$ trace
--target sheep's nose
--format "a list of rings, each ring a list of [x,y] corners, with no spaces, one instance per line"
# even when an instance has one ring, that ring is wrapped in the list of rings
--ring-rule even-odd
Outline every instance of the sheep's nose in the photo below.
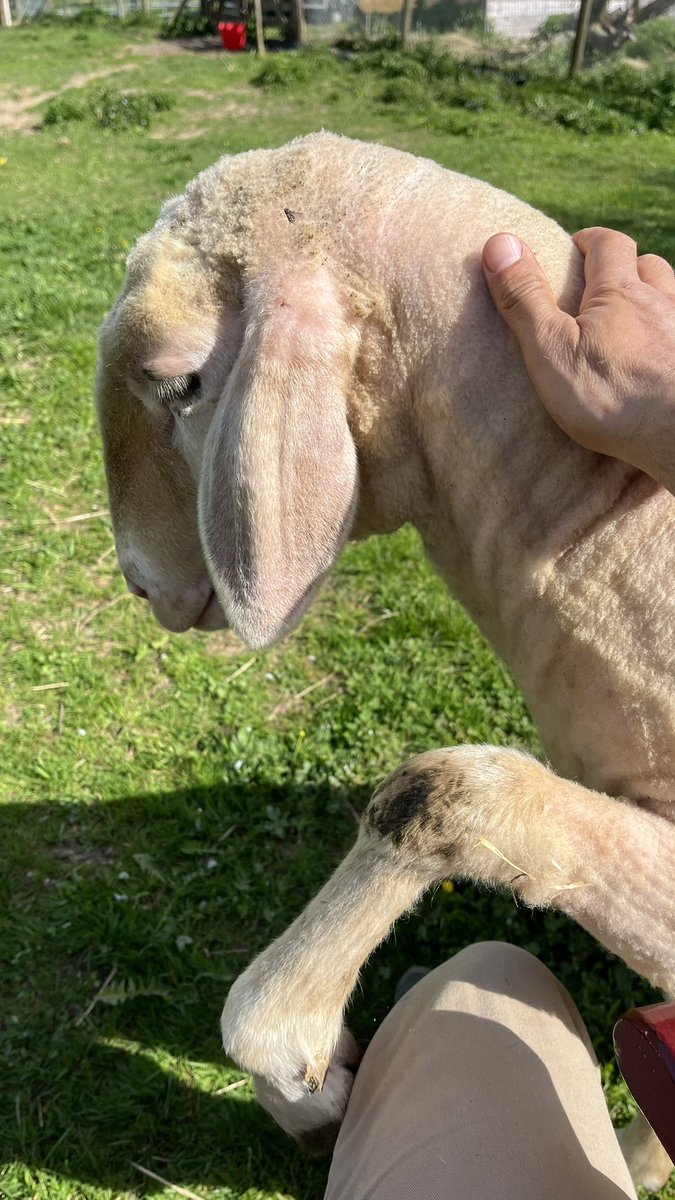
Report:
[[[148,594],[146,590],[127,577],[125,577],[128,589],[130,593],[144,600],[148,600]]]

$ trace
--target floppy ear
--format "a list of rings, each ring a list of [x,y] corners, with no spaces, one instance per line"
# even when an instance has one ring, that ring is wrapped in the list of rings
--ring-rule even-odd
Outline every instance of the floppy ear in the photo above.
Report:
[[[261,647],[273,643],[296,625],[348,537],[355,507],[357,484],[356,452],[347,421],[347,394],[359,339],[357,329],[348,323],[330,277],[324,268],[303,268],[251,286],[245,310],[247,325],[242,348],[210,427],[201,471],[199,505],[202,543],[217,596],[231,625],[251,647]]]

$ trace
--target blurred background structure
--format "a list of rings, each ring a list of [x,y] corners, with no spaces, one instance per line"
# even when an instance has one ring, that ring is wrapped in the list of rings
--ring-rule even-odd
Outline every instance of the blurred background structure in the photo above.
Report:
[[[416,0],[412,7],[412,30],[417,33],[443,33],[451,31],[488,32],[505,38],[530,39],[549,26],[552,33],[573,29],[580,11],[581,0]],[[350,22],[362,22],[368,29],[383,22],[398,23],[406,0],[302,0],[301,5],[307,24],[318,26],[343,25]],[[628,35],[631,26],[657,15],[675,15],[675,0],[589,0],[591,24],[607,25],[609,30]],[[48,13],[69,17],[92,6],[89,0],[0,0],[0,21],[4,25],[29,21]],[[216,29],[219,20],[236,19],[247,14],[250,0],[184,0],[180,11],[196,11]],[[95,8],[122,17],[134,12],[160,16],[169,22],[176,13],[176,0],[98,0]],[[264,22],[285,27],[293,22],[293,0],[263,0]]]

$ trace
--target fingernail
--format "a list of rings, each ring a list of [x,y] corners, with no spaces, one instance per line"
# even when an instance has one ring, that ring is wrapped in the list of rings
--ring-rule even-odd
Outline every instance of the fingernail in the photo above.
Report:
[[[483,254],[484,262],[490,272],[496,274],[506,269],[521,259],[523,252],[522,244],[518,238],[510,234],[498,234],[491,238],[485,246]]]

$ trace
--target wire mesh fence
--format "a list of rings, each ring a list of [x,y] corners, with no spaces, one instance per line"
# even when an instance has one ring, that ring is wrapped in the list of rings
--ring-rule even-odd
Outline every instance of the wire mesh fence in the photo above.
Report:
[[[567,14],[577,14],[580,6],[579,0],[485,0],[485,26],[503,37],[520,38],[530,37],[540,29],[551,16]]]
[[[415,0],[411,29],[418,34],[442,34],[454,31],[479,34],[491,33],[503,38],[522,40],[537,37],[545,27],[572,30],[580,10],[580,0]],[[8,7],[15,24],[51,14],[69,18],[95,8],[112,16],[125,17],[136,12],[170,21],[179,0],[0,0]],[[398,27],[404,0],[303,0],[305,19],[310,26],[364,25],[368,32]],[[221,12],[246,9],[249,0],[185,0],[185,9],[209,18]],[[275,24],[289,6],[290,0],[262,0],[265,18]],[[630,1],[637,8],[652,4],[654,0],[606,0],[606,12],[625,8]],[[668,12],[675,19],[675,0]],[[557,23],[550,19],[560,17]]]

